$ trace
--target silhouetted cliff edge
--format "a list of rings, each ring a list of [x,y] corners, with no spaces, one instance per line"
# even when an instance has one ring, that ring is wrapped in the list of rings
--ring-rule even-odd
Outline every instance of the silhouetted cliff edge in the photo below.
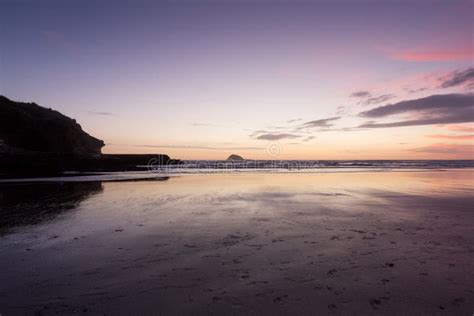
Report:
[[[45,108],[33,103],[14,102],[3,96],[0,96],[0,142],[4,151],[23,152],[27,151],[40,152],[58,153],[89,156],[100,155],[104,142],[84,132],[79,124],[74,120],[54,110]]]
[[[181,161],[172,159],[167,155],[158,155],[154,154],[140,155],[101,154],[101,149],[104,145],[103,141],[86,133],[76,121],[56,111],[42,107],[34,103],[14,102],[3,96],[0,96],[0,177],[23,176],[46,176],[59,175],[66,171],[94,172],[107,171],[125,171],[146,170],[146,166],[152,161],[154,165],[176,164]]]

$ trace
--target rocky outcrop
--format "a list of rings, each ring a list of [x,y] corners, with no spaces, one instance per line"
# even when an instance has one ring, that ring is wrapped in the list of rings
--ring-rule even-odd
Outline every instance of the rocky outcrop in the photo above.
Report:
[[[240,156],[235,154],[233,154],[231,155],[227,158],[227,161],[242,161],[245,159]]]
[[[34,103],[15,102],[3,96],[0,96],[0,154],[8,152],[16,154],[21,153],[25,154],[32,153],[45,153],[68,154],[82,156],[100,156],[104,142],[87,134],[76,121],[56,111],[42,107]]]
[[[101,154],[101,149],[104,145],[103,141],[93,137],[82,130],[81,126],[74,120],[56,111],[44,108],[34,103],[14,102],[0,95],[0,178],[11,177],[62,176],[66,171],[89,172],[104,172],[158,170],[162,166],[180,164],[179,160],[170,159],[168,155],[158,154],[142,154],[138,155],[116,154]]]

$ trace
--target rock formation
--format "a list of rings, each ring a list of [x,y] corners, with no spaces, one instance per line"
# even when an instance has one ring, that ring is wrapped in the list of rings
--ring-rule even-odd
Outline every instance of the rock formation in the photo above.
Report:
[[[74,120],[56,111],[42,107],[34,103],[14,102],[3,96],[0,96],[0,150],[4,152],[25,153],[45,153],[70,154],[84,156],[99,156],[104,145],[103,141],[93,137],[83,131],[80,125]]]
[[[104,142],[86,133],[76,121],[56,111],[42,107],[34,103],[13,102],[4,96],[0,96],[0,178],[7,177],[58,176],[67,171],[89,172],[153,170],[158,166],[180,164],[179,160],[170,159],[168,155],[156,154],[125,155],[117,154],[102,155],[100,149],[104,146]]]
[[[245,159],[240,156],[235,154],[231,154],[227,159],[227,161],[242,161]]]

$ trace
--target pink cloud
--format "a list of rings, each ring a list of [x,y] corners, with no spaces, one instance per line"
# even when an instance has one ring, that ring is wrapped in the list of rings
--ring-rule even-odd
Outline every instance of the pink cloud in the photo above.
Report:
[[[455,48],[451,49],[435,48],[427,48],[421,49],[417,48],[409,49],[398,49],[390,48],[381,45],[377,45],[376,48],[379,51],[387,55],[391,58],[397,60],[412,62],[419,62],[442,61],[465,60],[470,60],[474,57],[472,46],[470,45],[465,45]]]
[[[427,135],[427,137],[438,139],[442,139],[457,140],[461,141],[468,140],[474,140],[474,135],[449,135],[437,134],[435,135]]]
[[[433,51],[435,52],[396,52],[390,56],[393,58],[400,60],[416,62],[435,61],[463,60],[468,60],[473,57],[471,51],[455,51],[449,52],[437,51],[439,52]]]
[[[450,125],[452,126],[447,126],[447,129],[451,131],[458,132],[474,132],[474,126],[464,125]]]

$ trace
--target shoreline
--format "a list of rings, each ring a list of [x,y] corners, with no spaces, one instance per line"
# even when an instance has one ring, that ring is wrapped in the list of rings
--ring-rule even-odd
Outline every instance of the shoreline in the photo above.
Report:
[[[296,175],[313,174],[338,174],[345,173],[349,174],[372,173],[412,173],[435,172],[470,171],[474,171],[474,167],[467,167],[463,168],[407,168],[393,169],[373,168],[324,168],[308,170],[258,169],[238,169],[230,171],[224,169],[208,170],[192,170],[188,172],[161,172],[139,171],[103,172],[96,173],[92,172],[68,174],[62,176],[44,177],[0,178],[0,185],[9,184],[50,183],[73,182],[119,182],[148,181],[168,179],[172,177],[208,175],[246,175],[253,174],[257,175],[280,174]]]

